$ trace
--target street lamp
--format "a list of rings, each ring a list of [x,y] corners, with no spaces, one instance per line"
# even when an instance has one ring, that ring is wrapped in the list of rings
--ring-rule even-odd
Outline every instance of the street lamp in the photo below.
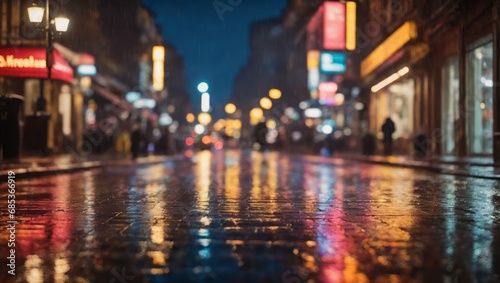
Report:
[[[53,65],[54,61],[52,50],[53,50],[52,42],[54,34],[52,27],[54,25],[56,32],[66,32],[68,28],[69,24],[69,19],[61,16],[55,17],[53,21],[51,19],[49,4],[50,0],[46,0],[45,4],[45,8],[41,7],[34,3],[27,9],[28,11],[29,19],[31,23],[39,24],[43,21],[43,17],[45,13],[45,27],[41,29],[43,29],[45,33],[46,39],[46,57],[47,79],[51,80],[51,69]],[[44,111],[45,105],[42,93],[43,93],[43,88],[42,86],[38,103],[37,101],[37,111]]]
[[[199,92],[204,93],[208,91],[209,87],[207,83],[206,82],[202,82],[198,84],[198,88],[197,86]]]

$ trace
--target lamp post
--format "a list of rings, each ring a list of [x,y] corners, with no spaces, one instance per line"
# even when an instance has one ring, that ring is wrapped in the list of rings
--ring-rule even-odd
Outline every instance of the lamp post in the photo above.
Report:
[[[50,9],[50,0],[46,0],[45,4],[45,8],[41,7],[34,3],[28,9],[27,8],[30,22],[39,25],[43,20],[45,13],[45,27],[41,28],[45,32],[46,42],[46,57],[47,79],[50,80],[51,78],[51,69],[54,63],[53,52],[53,48],[52,43],[54,34],[53,27],[54,26],[56,31],[60,33],[67,31],[69,24],[69,19],[61,16],[55,17],[53,21],[51,20]],[[37,102],[37,111],[45,111],[45,102],[43,96],[43,84],[41,87],[40,96]]]

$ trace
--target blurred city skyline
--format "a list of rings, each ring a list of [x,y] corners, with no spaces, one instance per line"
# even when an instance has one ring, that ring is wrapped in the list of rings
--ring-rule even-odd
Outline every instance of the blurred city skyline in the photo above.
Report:
[[[171,1],[146,0],[142,2],[156,14],[157,22],[161,29],[164,39],[175,46],[186,62],[186,72],[189,92],[193,107],[199,110],[200,94],[196,88],[197,84],[203,80],[210,84],[211,103],[216,113],[222,114],[224,105],[230,98],[233,92],[233,82],[240,68],[247,62],[250,50],[249,33],[251,24],[257,21],[278,17],[285,7],[286,0],[222,1],[204,1],[200,0],[188,1]]]

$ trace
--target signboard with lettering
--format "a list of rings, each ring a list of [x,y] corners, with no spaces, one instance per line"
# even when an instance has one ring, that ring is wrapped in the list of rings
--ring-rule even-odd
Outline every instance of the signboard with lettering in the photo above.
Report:
[[[364,78],[370,74],[376,69],[390,58],[410,41],[417,38],[418,35],[416,23],[412,21],[406,22],[370,53],[361,63],[361,77]]]
[[[0,48],[0,76],[9,77],[40,78],[47,78],[48,74],[46,66],[46,50],[43,48],[12,48]],[[71,67],[54,48],[53,52],[54,62],[51,72],[51,79],[60,80],[71,83],[73,79],[73,70]]]
[[[326,50],[344,50],[346,41],[346,28],[345,23],[346,19],[345,14],[345,4],[341,2],[325,2],[324,5],[323,28],[323,48]]]
[[[342,52],[321,52],[320,61],[320,69],[322,73],[329,74],[341,74],[345,73],[346,69],[346,55]]]
[[[334,82],[323,82],[319,84],[319,103],[323,105],[331,106],[335,105],[335,95],[337,92],[338,88],[338,84]]]

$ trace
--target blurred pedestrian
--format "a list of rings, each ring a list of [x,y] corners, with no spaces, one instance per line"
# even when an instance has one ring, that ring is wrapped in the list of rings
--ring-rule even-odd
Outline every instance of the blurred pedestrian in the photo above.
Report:
[[[259,150],[263,151],[265,150],[267,146],[267,142],[266,137],[267,137],[268,129],[265,122],[261,121],[255,126],[252,137],[254,145],[257,144]]]
[[[393,150],[393,138],[392,136],[396,129],[395,130],[395,125],[391,118],[387,117],[383,125],[382,126],[383,139],[384,147],[384,154],[387,155],[391,155]]]
[[[138,123],[135,123],[133,126],[133,130],[131,136],[130,135],[131,143],[131,150],[133,159],[135,159],[139,156],[142,138],[142,132]]]
[[[169,132],[168,128],[162,128],[161,131],[161,136],[159,140],[158,139],[157,150],[159,154],[165,155],[169,154],[170,147],[169,146],[170,141]]]
[[[375,153],[376,143],[376,139],[374,135],[370,133],[366,133],[362,138],[362,149],[363,155],[372,155]]]

